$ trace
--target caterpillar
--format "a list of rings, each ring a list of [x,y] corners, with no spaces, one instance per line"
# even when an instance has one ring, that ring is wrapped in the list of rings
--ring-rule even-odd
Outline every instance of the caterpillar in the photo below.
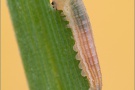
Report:
[[[53,0],[52,3],[53,7],[57,10],[63,10],[64,15],[66,15],[66,20],[69,21],[69,25],[72,30],[73,36],[75,40],[75,45],[73,47],[74,50],[78,52],[75,59],[80,60],[79,68],[82,69],[81,75],[84,76],[86,76],[89,82],[90,86],[89,90],[102,90],[102,77],[99,63],[95,46],[92,31],[90,21],[83,2],[82,0]]]

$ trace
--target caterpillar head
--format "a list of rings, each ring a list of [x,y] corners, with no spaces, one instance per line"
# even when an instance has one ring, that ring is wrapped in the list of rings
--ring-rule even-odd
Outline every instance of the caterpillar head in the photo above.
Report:
[[[54,8],[57,10],[63,10],[64,5],[66,0],[52,0],[53,9]]]

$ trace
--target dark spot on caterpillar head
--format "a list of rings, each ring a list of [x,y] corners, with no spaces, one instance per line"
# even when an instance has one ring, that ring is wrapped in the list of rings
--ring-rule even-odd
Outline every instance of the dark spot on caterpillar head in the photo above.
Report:
[[[52,1],[52,3],[51,3],[53,8],[56,10],[57,10],[57,6],[55,2],[56,1]]]
[[[55,3],[53,0],[51,4],[54,5]]]

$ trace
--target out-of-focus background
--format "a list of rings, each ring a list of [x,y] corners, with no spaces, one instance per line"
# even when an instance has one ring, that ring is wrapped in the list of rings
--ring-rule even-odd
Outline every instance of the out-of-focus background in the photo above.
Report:
[[[100,63],[103,79],[103,89],[101,90],[133,90],[134,88],[134,35],[134,0],[84,0],[85,5],[87,10],[90,17],[91,22],[93,30],[94,38],[97,51],[99,57]],[[27,82],[23,68],[22,62],[20,56],[18,46],[16,40],[15,35],[11,21],[8,8],[7,5],[6,0],[1,0],[1,30],[1,59],[1,85],[1,90],[28,90],[28,87]]]

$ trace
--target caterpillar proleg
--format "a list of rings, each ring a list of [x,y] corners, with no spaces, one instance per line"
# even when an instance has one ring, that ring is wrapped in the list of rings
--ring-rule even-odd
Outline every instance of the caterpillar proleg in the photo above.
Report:
[[[85,7],[82,0],[53,0],[53,4],[56,4],[54,5],[57,10],[63,10],[64,15],[66,15],[66,20],[70,21],[69,22],[69,25],[72,30],[73,36],[75,40],[75,46],[72,48],[79,53],[76,55],[76,59],[79,60],[80,60],[79,68],[82,69],[82,76],[86,76],[88,80],[90,85],[90,89],[88,90],[101,90],[102,88],[102,78],[99,63],[95,47],[93,38],[91,26],[88,15],[87,14]]]

